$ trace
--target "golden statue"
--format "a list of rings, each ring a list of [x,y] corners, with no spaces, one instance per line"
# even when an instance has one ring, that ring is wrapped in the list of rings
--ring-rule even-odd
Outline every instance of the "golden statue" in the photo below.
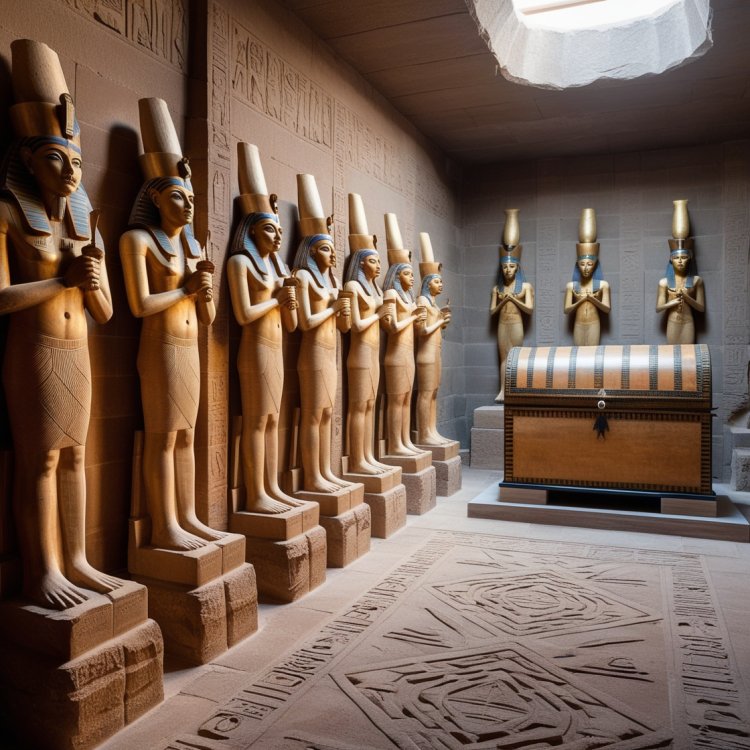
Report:
[[[410,410],[415,371],[414,340],[414,323],[423,324],[426,319],[426,309],[417,307],[413,297],[414,275],[411,263],[411,252],[403,248],[403,243],[396,215],[390,213],[385,215],[387,249],[389,264],[384,286],[385,290],[384,298],[386,303],[392,303],[394,311],[388,330],[388,338],[384,364],[385,364],[387,404],[386,409],[386,442],[387,454],[391,456],[413,456],[425,453],[413,444],[410,434]]]
[[[300,439],[304,479],[302,489],[312,492],[332,493],[352,485],[335,476],[331,466],[332,414],[338,382],[337,353],[337,331],[346,332],[350,329],[351,311],[348,295],[343,295],[332,271],[336,261],[335,248],[323,210],[314,177],[307,174],[297,175],[300,233],[302,237],[294,262],[294,275],[298,282],[298,323],[303,335],[297,365],[300,384]]]
[[[416,420],[417,424],[417,443],[421,446],[437,446],[453,442],[439,434],[437,427],[437,398],[441,380],[442,364],[441,352],[442,346],[442,331],[451,321],[450,307],[439,308],[436,303],[436,297],[443,291],[443,282],[440,273],[442,265],[435,261],[429,234],[422,232],[420,236],[421,261],[419,265],[420,275],[422,281],[420,295],[417,300],[417,306],[425,310],[425,319],[417,324],[417,356],[416,360],[417,388]]]
[[[304,504],[282,493],[278,483],[278,425],[284,379],[282,344],[282,325],[289,333],[297,328],[297,303],[294,281],[288,268],[278,253],[281,245],[282,228],[279,223],[276,196],[268,193],[257,147],[246,143],[238,143],[240,202],[244,215],[235,232],[227,272],[234,313],[243,330],[238,357],[242,406],[241,450],[246,497],[242,510],[259,513],[280,513]]]
[[[692,251],[693,241],[689,236],[689,222],[687,206],[687,200],[678,200],[674,202],[673,221],[673,239],[669,239],[670,255],[666,270],[666,276],[659,281],[656,312],[667,312],[667,343],[672,344],[695,344],[695,325],[693,311],[705,312],[705,293],[703,281],[694,271],[694,263]]]
[[[573,278],[566,286],[564,314],[575,312],[573,335],[575,345],[600,345],[600,312],[608,314],[611,309],[609,284],[603,278],[599,256],[600,245],[596,240],[596,219],[594,209],[587,208],[582,211],[579,226],[579,241],[576,245],[577,260],[573,270]]]
[[[519,209],[507,209],[503,238],[503,243],[497,282],[491,292],[490,315],[498,314],[497,338],[500,364],[500,390],[495,400],[500,403],[504,400],[505,368],[508,353],[512,347],[522,345],[524,336],[524,323],[522,313],[530,315],[534,308],[534,290],[531,284],[526,281],[521,265],[522,246],[520,243],[520,232],[518,218]]]
[[[88,600],[91,591],[109,592],[124,582],[95,570],[86,560],[86,501],[85,446],[90,419],[91,387],[86,310],[98,324],[106,323],[112,315],[112,304],[102,244],[87,195],[81,183],[82,159],[78,124],[58,57],[47,45],[29,40],[12,42],[13,87],[16,103],[9,112],[18,140],[7,157],[1,178],[4,195],[0,200],[0,310],[11,317],[3,363],[3,379],[8,405],[15,460],[13,506],[23,569],[23,595],[45,607],[64,609]]]
[[[213,264],[201,258],[201,249],[192,233],[194,198],[187,159],[181,156],[181,148],[165,101],[151,98],[138,101],[144,153],[140,158],[145,180],[130,215],[130,228],[120,239],[120,252],[128,301],[132,313],[142,321],[138,361],[144,417],[143,474],[147,508],[151,521],[151,546],[177,550],[197,549],[226,535],[200,522],[195,513],[195,468],[194,441],[200,394],[200,367],[198,345],[198,323],[210,326],[215,316],[212,285]]]
[[[350,255],[346,270],[344,290],[351,294],[351,330],[349,354],[347,359],[348,387],[348,410],[347,423],[348,445],[348,472],[360,474],[380,474],[394,470],[375,459],[374,452],[375,421],[374,414],[380,374],[380,320],[389,323],[393,307],[384,304],[383,292],[376,282],[381,270],[380,258],[375,246],[376,237],[369,234],[361,196],[349,193]]]

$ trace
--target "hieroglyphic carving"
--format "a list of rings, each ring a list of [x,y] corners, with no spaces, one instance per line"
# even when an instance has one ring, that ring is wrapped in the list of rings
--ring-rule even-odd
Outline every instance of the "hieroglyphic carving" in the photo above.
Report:
[[[449,187],[438,178],[433,169],[422,163],[417,163],[416,179],[417,189],[415,195],[416,202],[437,216],[446,217],[452,216],[454,203]]]
[[[334,680],[397,745],[403,747],[405,738],[416,747],[458,750],[468,747],[513,746],[553,747],[615,746],[626,740],[628,748],[643,750],[665,746],[669,736],[633,716],[631,711],[611,698],[587,690],[541,656],[517,643],[506,647],[475,648],[444,655],[404,659],[351,672],[332,674]],[[596,737],[596,745],[591,744],[592,737]]]
[[[558,339],[557,323],[561,294],[558,276],[558,258],[559,222],[555,219],[540,219],[537,223],[537,247],[536,274],[537,282],[535,320],[536,336],[536,345],[541,346],[550,346],[556,344]]]
[[[414,583],[424,576],[451,546],[444,541],[430,541],[330,622],[310,641],[290,654],[261,677],[236,695],[199,728],[199,736],[214,739],[234,740],[240,736],[243,742],[250,741],[262,731],[260,722],[285,706],[292,696],[331,664],[353,641],[379,620],[380,616],[399,602]]]
[[[270,117],[301,138],[331,150],[333,143],[333,98],[304,74],[282,59],[241,24],[235,21],[232,23],[231,80],[232,93],[239,99],[258,111]]]
[[[187,62],[186,58],[188,29],[187,0],[65,0],[66,4],[75,11],[98,22],[182,71],[187,72]]]
[[[505,633],[515,637],[525,635],[549,636],[624,625],[656,619],[652,614],[631,603],[595,588],[586,586],[576,577],[563,575],[555,571],[532,570],[520,574],[474,578],[438,584],[431,587],[434,594],[476,624],[492,633]]]
[[[642,220],[639,214],[624,214],[621,219],[620,264],[620,331],[619,337],[622,343],[638,344],[644,341],[644,288],[642,250]]]
[[[689,747],[731,749],[750,748],[744,694],[725,631],[711,597],[699,554],[439,531],[428,543],[314,634],[219,707],[193,738],[184,736],[174,750],[248,746],[295,747],[287,738],[313,749],[350,747],[336,730],[357,716],[341,716],[334,730],[325,717],[314,723],[322,680],[331,676],[344,693],[328,693],[334,711],[355,711],[349,697],[361,708],[361,721],[386,733],[390,740],[364,731],[355,746],[447,748],[542,745],[645,748]],[[492,625],[498,615],[514,622],[512,644],[505,628]],[[457,607],[447,598],[436,604],[435,588],[465,600]],[[478,600],[493,612],[466,617]],[[472,596],[479,588],[466,586],[466,580],[483,581],[482,597]],[[568,629],[564,621],[571,614],[582,626]],[[658,623],[670,609],[671,629]],[[304,730],[298,721],[286,722],[291,716],[305,716]],[[529,614],[537,606],[539,628]],[[540,625],[551,619],[553,633]],[[667,660],[652,659],[666,650]],[[678,695],[666,696],[675,684]],[[640,713],[649,706],[647,720]]]

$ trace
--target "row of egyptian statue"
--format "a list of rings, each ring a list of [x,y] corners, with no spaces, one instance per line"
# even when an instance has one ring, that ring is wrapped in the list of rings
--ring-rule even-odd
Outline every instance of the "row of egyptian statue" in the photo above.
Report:
[[[666,337],[669,344],[695,344],[695,325],[693,311],[705,312],[705,293],[702,279],[694,271],[693,240],[689,235],[688,200],[675,200],[673,204],[672,238],[668,240],[670,251],[665,276],[659,281],[656,306],[657,312],[667,312]],[[603,277],[597,233],[595,209],[585,207],[581,214],[579,225],[579,240],[576,244],[576,257],[571,281],[566,284],[563,310],[566,315],[574,313],[573,330],[573,344],[595,346],[600,343],[601,315],[609,314],[611,307],[609,284]],[[500,361],[500,391],[495,401],[504,401],[505,360],[511,347],[523,345],[524,323],[522,314],[531,315],[534,307],[534,288],[525,278],[521,265],[522,249],[517,209],[507,209],[496,285],[491,290],[490,315],[498,314],[497,338]]]
[[[383,290],[379,285],[380,262],[359,195],[350,195],[350,252],[343,289],[334,276],[335,249],[313,176],[298,175],[301,242],[291,272],[279,255],[281,232],[274,196],[268,194],[257,148],[239,144],[240,223],[234,234],[226,268],[233,311],[243,330],[238,359],[242,407],[240,470],[227,532],[210,528],[196,516],[194,438],[200,392],[198,326],[214,321],[213,269],[192,233],[193,199],[189,168],[165,103],[157,98],[140,100],[143,183],[119,246],[129,308],[142,321],[138,361],[145,430],[136,437],[128,553],[129,582],[95,570],[87,561],[85,448],[92,399],[86,312],[99,324],[108,322],[114,311],[96,216],[81,183],[82,163],[78,123],[57,55],[45,45],[23,39],[11,45],[14,103],[9,114],[17,137],[3,164],[0,203],[0,311],[10,318],[2,370],[14,451],[13,508],[21,560],[24,599],[0,601],[0,691],[22,713],[24,695],[49,676],[30,667],[52,648],[60,670],[73,658],[90,660],[90,675],[104,668],[114,637],[121,648],[144,659],[158,659],[162,638],[175,655],[202,664],[257,628],[257,590],[281,601],[292,601],[324,580],[326,565],[343,566],[368,550],[371,532],[384,537],[405,523],[405,512],[423,512],[434,506],[437,463],[460,483],[459,445],[436,432],[436,399],[440,381],[441,330],[450,322],[450,311],[435,304],[443,286],[428,235],[421,235],[421,291],[414,302],[414,274],[394,214],[386,215],[389,265]],[[301,487],[285,493],[278,484],[278,422],[283,388],[282,331],[302,330],[299,355]],[[337,384],[337,331],[351,332],[348,359],[348,464],[340,477],[331,466],[331,423]],[[121,698],[128,721],[160,698],[161,671],[148,661],[151,676],[129,695],[127,674]],[[375,403],[380,379],[380,330],[385,329],[386,451],[374,448]],[[418,381],[417,444],[411,441],[410,410],[415,368]],[[45,744],[60,728],[44,736],[45,713],[36,699],[34,721]],[[49,703],[79,705],[62,686]],[[74,734],[104,737],[111,729],[77,727]]]

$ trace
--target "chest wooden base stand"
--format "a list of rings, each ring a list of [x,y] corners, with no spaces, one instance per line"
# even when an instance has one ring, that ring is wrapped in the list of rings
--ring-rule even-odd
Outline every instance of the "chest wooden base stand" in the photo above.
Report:
[[[15,600],[0,601],[0,701],[26,746],[57,750],[92,748],[117,732],[163,700],[163,640],[159,627],[148,615],[147,591],[143,586],[131,581],[108,595],[92,594],[88,601],[67,610],[56,611]]]
[[[419,455],[406,457],[386,455],[382,455],[377,459],[382,463],[396,467],[400,467],[402,471],[401,480],[406,489],[406,502],[407,514],[414,515],[422,515],[436,506],[437,488],[436,471],[432,464],[432,454],[426,451]]]
[[[443,445],[437,446],[432,446],[416,444],[417,448],[432,453],[432,465],[436,471],[436,496],[448,497],[458,492],[462,485],[462,462],[459,453],[461,444],[457,441],[452,441]]]
[[[364,488],[364,502],[370,507],[372,528],[372,536],[376,538],[387,538],[405,525],[407,512],[406,505],[406,489],[401,480],[402,473],[400,467],[395,467],[387,473],[376,475],[370,475],[347,472],[347,459],[345,455],[342,459],[343,472],[342,476],[346,481],[363,484]]]
[[[327,567],[345,567],[369,551],[371,535],[371,514],[370,507],[364,503],[364,485],[354,484],[335,493],[321,493],[302,490],[296,493],[296,499],[318,503],[320,510],[320,524],[325,530],[327,538]]]

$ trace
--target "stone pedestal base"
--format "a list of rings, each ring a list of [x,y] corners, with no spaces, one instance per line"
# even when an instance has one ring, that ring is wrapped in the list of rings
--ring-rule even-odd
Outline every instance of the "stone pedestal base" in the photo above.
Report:
[[[439,446],[417,445],[418,448],[431,452],[432,456],[432,464],[436,471],[437,495],[445,497],[451,496],[460,490],[462,485],[462,475],[460,451],[460,443],[456,441],[451,441]]]
[[[462,464],[461,457],[457,455],[445,461],[437,460],[433,459],[433,466],[436,471],[436,495],[443,497],[448,497],[458,492],[462,486]]]
[[[400,483],[390,489],[379,493],[365,493],[364,502],[369,506],[371,513],[372,537],[386,539],[406,524],[407,507],[406,490],[404,484]]]
[[[369,505],[362,502],[349,510],[335,516],[321,516],[320,522],[326,532],[327,538],[327,561],[328,567],[345,567],[369,551],[371,534],[371,514]]]
[[[327,537],[327,567],[344,567],[369,551],[371,532],[371,516],[369,506],[364,504],[364,486],[360,483],[353,483],[334,493],[322,493],[302,491],[295,494],[298,499],[317,502],[320,507],[320,525],[325,529]]]
[[[246,547],[247,561],[251,563],[256,571],[258,594],[261,600],[271,602],[290,602],[300,598],[322,584],[325,580],[327,561],[327,544],[326,533],[322,525],[316,525],[298,535],[286,540],[272,540],[246,536]]]
[[[255,571],[245,560],[245,537],[238,534],[228,534],[222,539],[192,551],[179,551],[150,547],[143,543],[150,537],[150,522],[148,518],[131,519],[128,555],[129,570],[134,579],[148,587],[149,612],[163,630],[167,654],[193,664],[206,663],[257,629],[257,593]]]
[[[61,612],[15,601],[0,602],[0,701],[18,729],[19,738],[25,746],[57,750],[85,750],[99,744],[163,700],[163,643],[161,631],[155,622],[147,618],[147,597],[145,587],[127,581],[124,587],[108,595],[93,595],[87,602]]]
[[[171,656],[195,665],[205,664],[257,630],[257,592],[254,568],[249,563],[243,563],[235,569],[219,576],[204,585],[194,588],[146,579],[141,580],[148,587],[149,611],[162,630],[167,651]]]
[[[421,515],[435,508],[437,491],[436,470],[431,466],[421,471],[413,474],[407,473],[402,474],[402,480],[406,490],[407,513],[413,515]]]
[[[472,468],[491,469],[502,469],[504,456],[504,405],[478,407],[474,412],[474,422],[471,431],[471,454],[470,463]]]
[[[750,448],[735,448],[732,453],[731,466],[731,489],[743,492],[750,492]]]

